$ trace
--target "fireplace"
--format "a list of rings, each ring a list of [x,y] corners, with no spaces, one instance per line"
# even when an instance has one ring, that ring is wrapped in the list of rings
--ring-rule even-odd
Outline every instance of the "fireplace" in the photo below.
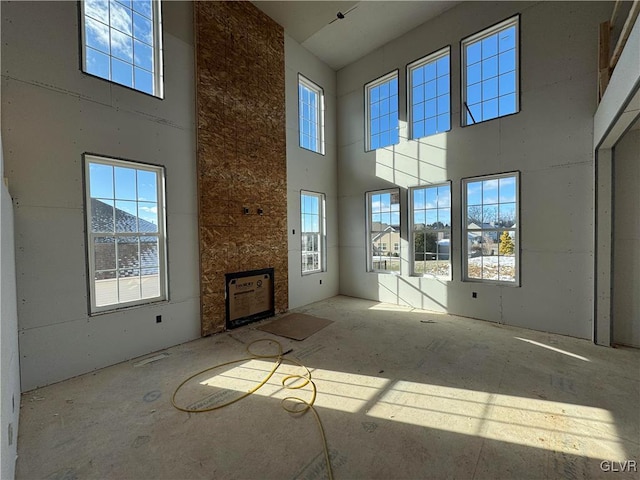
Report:
[[[226,274],[226,329],[232,329],[274,315],[274,268],[266,268],[266,269],[246,271]]]

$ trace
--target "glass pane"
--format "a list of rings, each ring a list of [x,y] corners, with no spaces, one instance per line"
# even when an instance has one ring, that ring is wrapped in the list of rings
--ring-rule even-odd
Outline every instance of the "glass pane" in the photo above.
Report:
[[[133,66],[115,58],[111,58],[112,80],[117,83],[130,87],[133,87]]]
[[[110,272],[96,272],[94,278],[95,282],[94,286],[95,292],[95,300],[96,306],[103,306],[118,303],[118,288],[115,270]]]
[[[516,202],[516,177],[508,177],[499,179],[500,202],[506,203],[507,202]]]
[[[485,80],[497,76],[498,72],[498,57],[492,57],[482,62],[482,79]]]
[[[466,62],[467,66],[471,65],[480,61],[481,59],[481,42],[476,42],[471,44],[466,47]]]
[[[488,80],[487,80],[482,83],[482,96],[483,100],[487,100],[492,99],[498,97],[498,78],[493,78]]]
[[[91,199],[91,231],[99,233],[114,233],[114,208],[112,200],[103,200]]]
[[[500,32],[499,33],[499,51],[503,52],[510,49],[514,49],[516,44],[515,42],[516,30],[516,26],[512,26]]]
[[[439,208],[446,207],[450,207],[450,186],[448,185],[438,186],[437,189],[438,196],[437,205]]]
[[[159,266],[159,253],[158,238],[153,236],[140,237],[140,264],[142,268],[154,268]]]
[[[109,23],[109,9],[108,0],[84,0],[84,9],[85,15],[92,17],[105,23]]]
[[[414,210],[417,210],[425,207],[425,189],[419,188],[421,189],[414,189],[413,192],[413,206]]]
[[[141,299],[141,290],[140,271],[136,269],[130,270],[120,270],[118,284],[119,292],[119,301],[124,302],[133,301]]]
[[[499,91],[500,95],[504,95],[509,94],[515,92],[516,88],[516,79],[515,72],[511,72],[499,76]]]
[[[137,232],[138,230],[137,206],[136,202],[124,201],[115,201],[115,222],[116,232]]]
[[[507,52],[502,53],[498,56],[499,72],[501,74],[515,71],[515,49]]]
[[[483,192],[482,199],[484,204],[498,204],[498,187],[499,183],[498,179],[492,179],[483,181]]]
[[[467,68],[467,76],[466,80],[467,85],[470,85],[478,83],[482,80],[481,75],[482,67],[480,62],[476,64],[472,65]]]
[[[467,185],[467,205],[478,205],[482,204],[482,182],[481,181],[477,182],[469,182]]]
[[[95,198],[102,198],[113,199],[113,166],[105,165],[94,163],[89,163],[90,183],[90,197]]]
[[[99,237],[94,239],[94,266],[95,270],[116,270],[116,254],[115,237]]]
[[[153,82],[153,75],[149,72],[145,70],[135,67],[134,70],[134,85],[137,90],[150,94],[153,94],[154,87]]]
[[[131,37],[111,28],[111,55],[129,63],[133,63],[133,43]]]
[[[468,206],[467,211],[467,227],[471,229],[476,229],[481,228],[482,224],[482,206],[478,205],[474,205],[472,206]]]
[[[450,128],[450,117],[448,113],[447,114],[439,115],[437,118],[437,131],[440,132],[448,131]]]
[[[445,75],[441,77],[438,77],[437,82],[437,95],[443,95],[449,93],[450,87],[449,89],[450,85],[449,75]]]
[[[494,226],[498,219],[498,209],[497,205],[491,205],[487,206],[483,206],[483,226],[485,227]]]
[[[115,198],[121,200],[136,200],[136,170],[131,168],[115,167]]]
[[[414,229],[421,229],[425,228],[426,224],[426,215],[424,210],[419,210],[414,212]]]
[[[133,0],[133,10],[144,15],[148,18],[152,18],[152,7],[151,0]]]
[[[516,112],[516,97],[515,93],[513,94],[506,95],[499,98],[499,111],[500,115],[507,115]]]
[[[117,240],[117,255],[118,267],[121,271],[125,270],[138,269],[140,266],[138,237],[119,237]]]
[[[438,210],[436,209],[430,209],[426,210],[426,226],[429,228],[441,228],[439,224],[437,223],[438,221]]]
[[[484,60],[492,56],[497,55],[498,51],[498,36],[499,35],[495,34],[482,40],[482,56],[483,60]]]
[[[145,69],[149,71],[153,71],[153,52],[152,48],[145,44],[138,41],[139,40],[134,40],[134,61],[135,65]]]
[[[141,280],[142,298],[154,298],[160,296],[160,283],[159,268],[147,268],[141,270]]]
[[[115,28],[124,33],[131,35],[132,33],[132,13],[129,9],[118,3],[113,0],[111,0],[110,7],[110,23],[111,27]]]
[[[153,45],[153,33],[152,24],[151,20],[142,16],[137,13],[133,13],[133,36],[138,40],[140,40],[150,45]]]
[[[449,73],[449,55],[447,55],[437,60],[436,65],[437,71],[437,75],[439,76],[448,75]]]
[[[487,120],[498,117],[498,100],[496,97],[495,99],[489,100],[484,103],[483,102],[482,115],[483,120]]]
[[[158,204],[150,202],[138,202],[138,228],[140,232],[158,232]]]
[[[157,202],[157,173],[143,170],[137,170],[137,199],[141,201],[153,202]]]
[[[451,212],[450,208],[442,208],[438,210],[438,222],[439,228],[443,228],[450,227],[451,225]]]
[[[99,52],[90,48],[86,48],[86,63],[85,67],[87,73],[98,76],[105,79],[110,79],[110,58],[108,55]]]
[[[511,227],[515,224],[516,220],[516,203],[505,203],[499,205],[499,214],[498,223],[499,225],[507,228]]]
[[[86,45],[108,54],[109,52],[109,27],[102,23],[87,17],[85,20],[85,31]]]
[[[497,258],[499,258],[498,267],[498,280],[502,281],[515,282],[516,279],[515,274],[515,256],[511,254],[511,255],[501,255]]]
[[[450,98],[451,97],[447,94],[445,95],[439,96],[437,99],[437,113],[440,114],[444,114],[449,112]]]

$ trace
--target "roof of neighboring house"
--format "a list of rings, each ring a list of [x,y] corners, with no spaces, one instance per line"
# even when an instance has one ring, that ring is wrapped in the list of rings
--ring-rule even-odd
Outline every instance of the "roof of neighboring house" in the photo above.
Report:
[[[91,226],[93,232],[113,232],[114,212],[115,209],[115,232],[158,232],[158,225],[131,214],[123,210],[116,208],[97,199],[91,198]]]

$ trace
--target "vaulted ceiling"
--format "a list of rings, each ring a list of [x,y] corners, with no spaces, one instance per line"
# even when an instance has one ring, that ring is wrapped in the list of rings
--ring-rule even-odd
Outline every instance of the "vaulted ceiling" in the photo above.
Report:
[[[460,3],[460,1],[266,1],[253,1],[255,5],[282,26],[287,34],[335,70],[338,70],[373,51],[385,44]]]

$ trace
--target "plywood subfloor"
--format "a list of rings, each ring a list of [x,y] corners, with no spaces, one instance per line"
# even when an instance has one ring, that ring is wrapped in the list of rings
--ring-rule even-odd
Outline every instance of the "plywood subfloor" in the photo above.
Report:
[[[286,364],[255,394],[224,409],[202,414],[189,414],[173,409],[170,399],[175,388],[184,378],[209,366],[246,357],[246,346],[258,338],[277,339],[290,354],[310,369],[318,391],[315,405],[326,433],[335,479],[504,479],[611,478],[612,473],[601,471],[602,461],[640,460],[639,376],[640,350],[600,348],[587,341],[339,296],[297,310],[334,321],[301,343],[270,335],[252,325],[202,339],[23,394],[18,449],[17,478],[184,479],[326,479],[319,432],[312,414],[294,418],[280,407],[281,399],[289,394],[279,382],[296,368]],[[271,359],[249,359],[202,374],[192,382],[179,401],[197,408],[211,406],[247,391],[272,368]],[[637,478],[637,472],[618,472],[615,479]],[[264,343],[253,345],[263,354],[274,345]],[[295,393],[310,399],[308,388]]]
[[[279,336],[295,340],[303,340],[334,322],[327,319],[300,313],[291,313],[265,323],[257,327],[257,329],[263,331]]]

